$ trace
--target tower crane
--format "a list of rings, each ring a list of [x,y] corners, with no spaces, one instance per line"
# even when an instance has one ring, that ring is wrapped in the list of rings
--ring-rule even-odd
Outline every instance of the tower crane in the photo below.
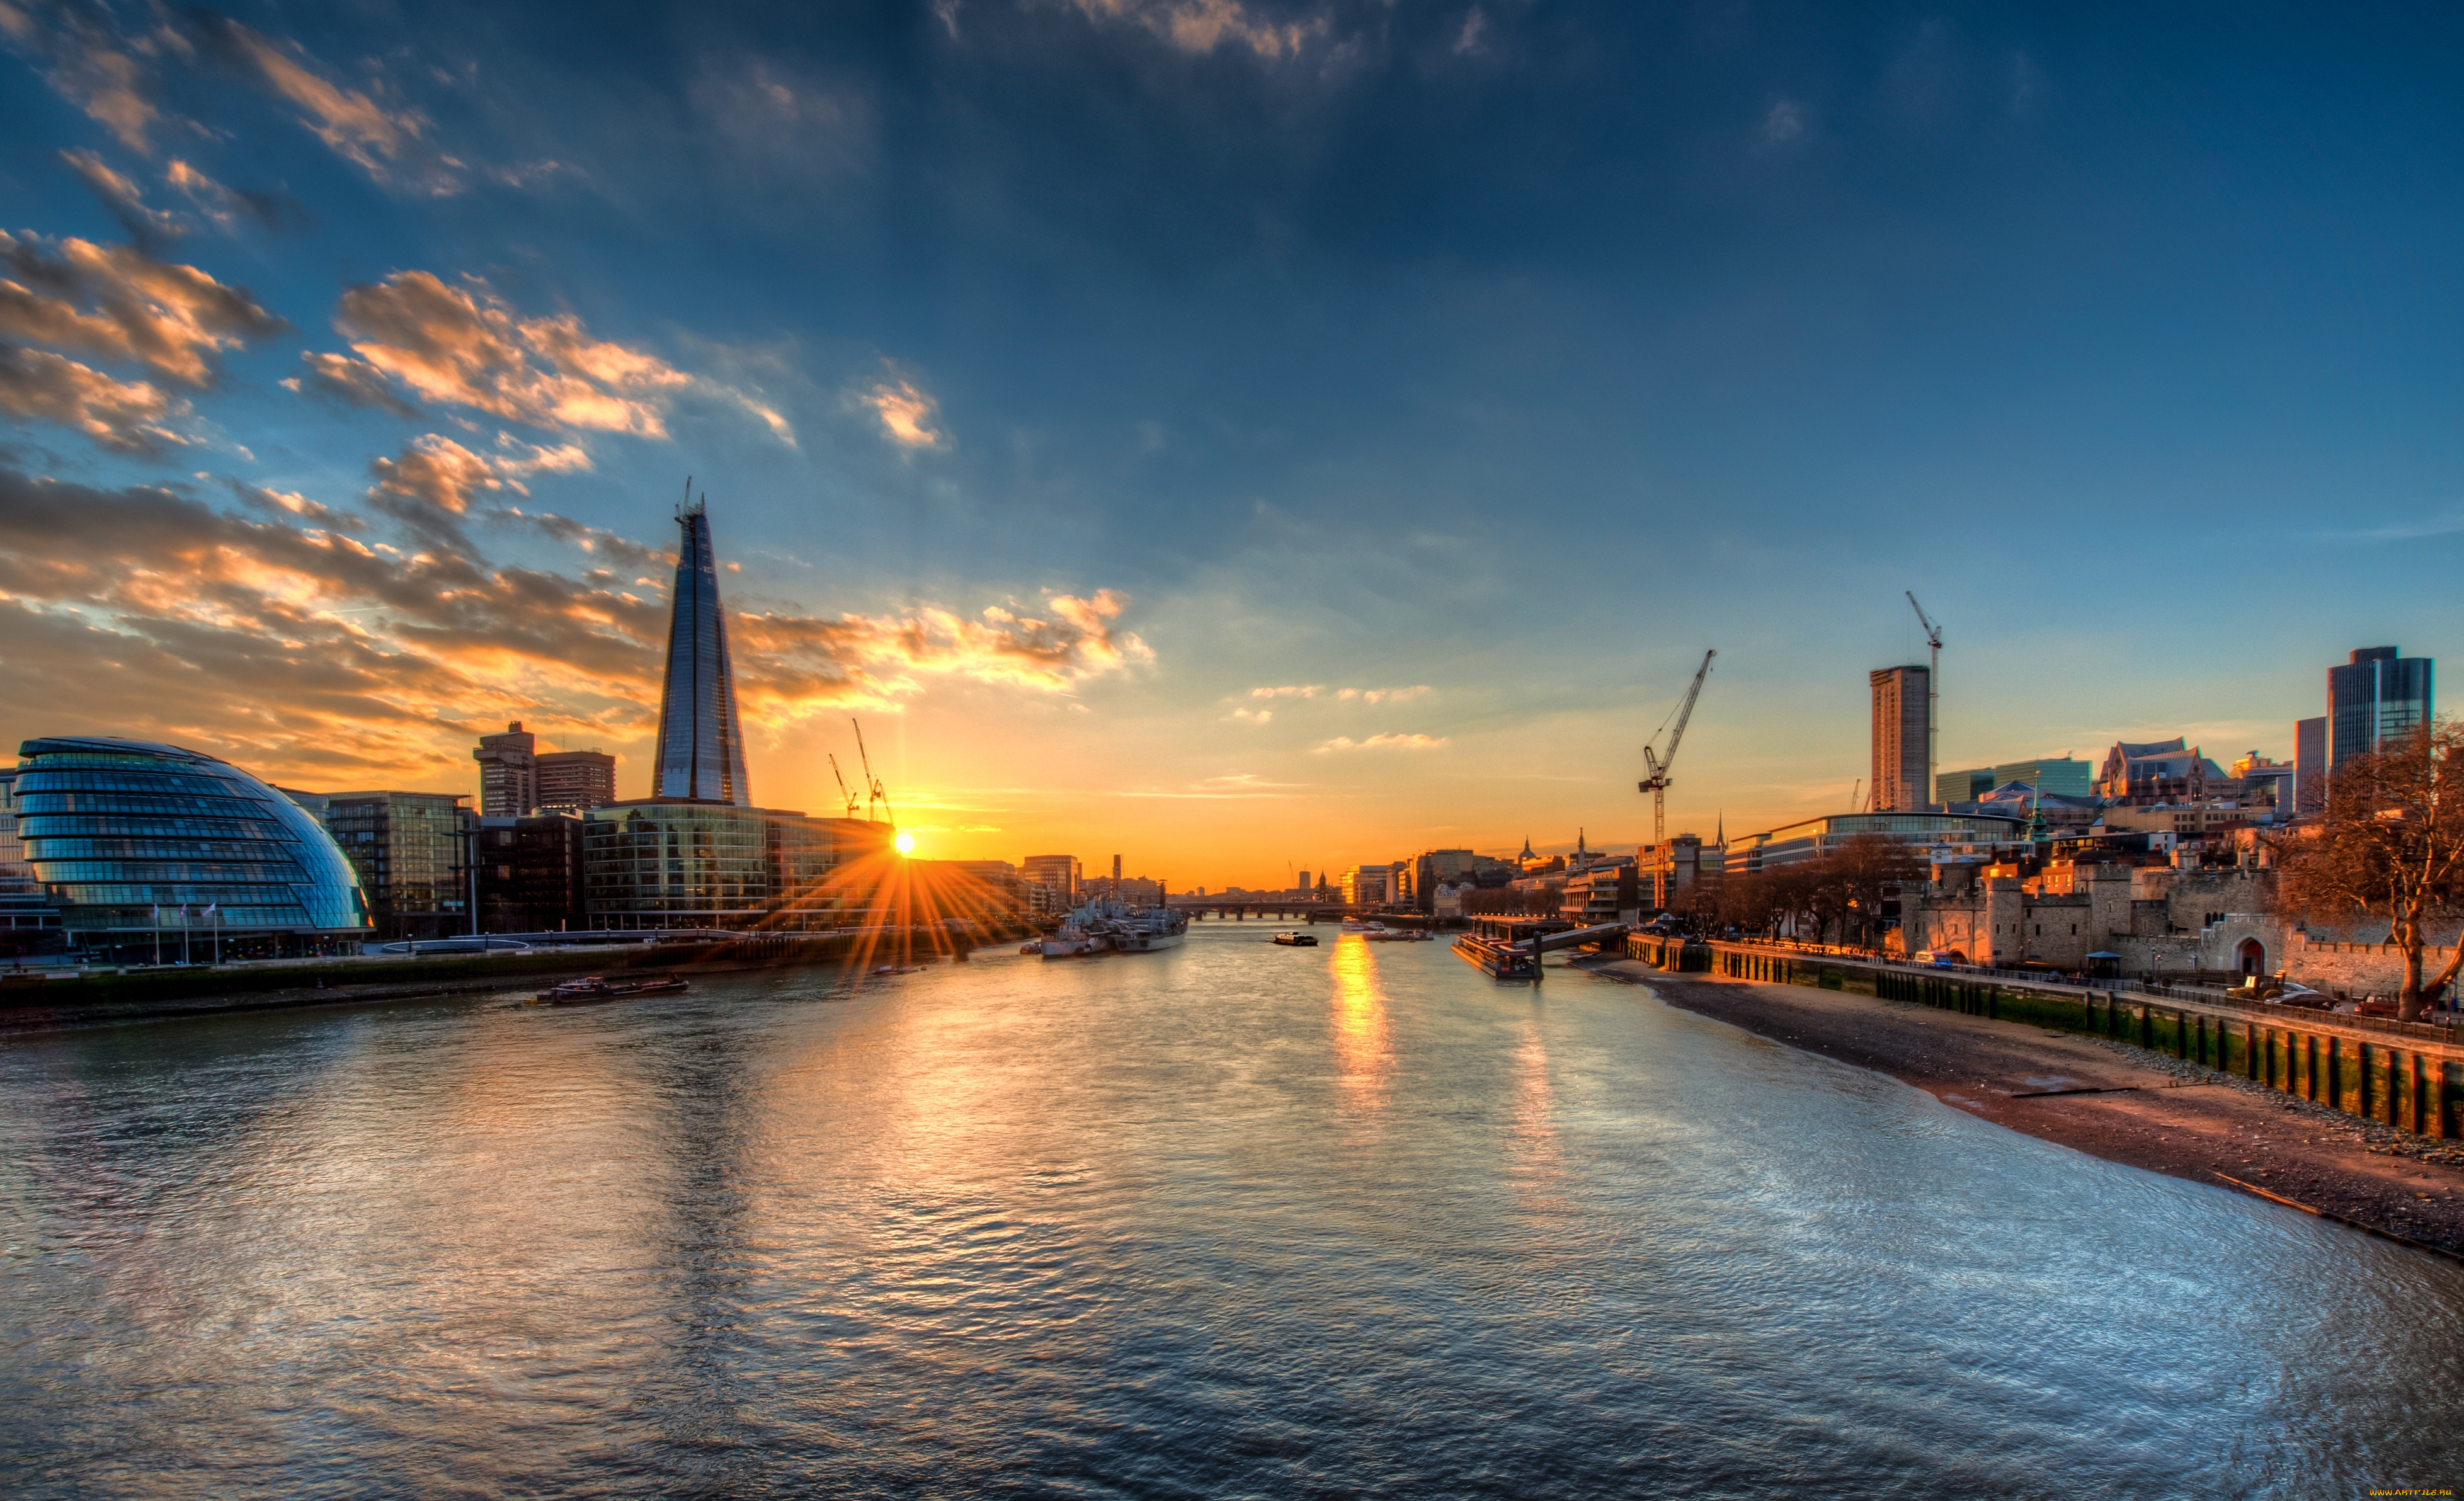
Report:
[[[1937,772],[1936,758],[1939,725],[1939,655],[1942,644],[1941,628],[1924,612],[1911,590],[1906,595],[1927,637],[1929,650],[1927,706],[1926,783],[1920,799],[1920,807],[1931,806]]]
[[[851,821],[854,817],[860,801],[847,785],[833,754],[827,754],[826,757],[837,782],[842,800],[845,806],[845,816]]]
[[[1664,844],[1664,794],[1669,784],[1673,762],[1717,651],[1707,651],[1674,718],[1665,751],[1657,751],[1647,743],[1642,751],[1648,775],[1639,784],[1639,790],[1650,793],[1654,800],[1654,849]]]
[[[869,757],[861,732],[860,723],[850,717],[859,744],[867,788],[867,820],[872,821],[874,805],[889,808],[890,801],[884,784],[880,779],[872,774],[869,767]],[[895,823],[894,809],[891,809],[891,822]]]

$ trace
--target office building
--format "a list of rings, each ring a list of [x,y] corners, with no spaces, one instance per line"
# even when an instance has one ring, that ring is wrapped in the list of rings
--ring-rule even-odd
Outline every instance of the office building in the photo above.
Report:
[[[370,915],[353,867],[307,810],[270,785],[218,759],[172,746],[104,738],[60,737],[25,740],[11,795],[24,860],[65,930],[81,944],[124,947],[144,942],[157,928],[181,923],[203,935],[282,939],[254,945],[270,954],[316,951],[315,938],[357,939],[366,934]]]
[[[1064,911],[1076,907],[1081,880],[1081,863],[1078,857],[1067,855],[1026,856],[1022,862],[1022,872],[1027,880],[1045,888],[1054,894]]]
[[[1409,899],[1408,865],[1402,861],[1356,866],[1342,876],[1342,900],[1351,904],[1377,906],[1397,904]]]
[[[26,859],[23,840],[19,836],[14,786],[16,768],[0,766],[0,957],[17,958],[48,948],[59,933],[58,914],[51,905],[31,864]]]
[[[616,802],[615,757],[597,750],[542,752],[537,756],[537,788],[535,808],[542,811],[557,810],[580,813]]]
[[[1706,846],[1696,833],[1679,833],[1662,846],[1643,845],[1638,850],[1638,870],[1642,888],[1639,896],[1644,912],[1706,913],[1716,901],[1718,884],[1724,872],[1724,850],[1718,842]]]
[[[1991,787],[2002,787],[2016,783],[2045,793],[2083,799],[2093,795],[2094,767],[2089,762],[2065,756],[2060,758],[2038,758],[1999,764],[1991,770]]]
[[[356,873],[379,936],[387,939],[440,938],[469,932],[471,911],[465,859],[465,823],[470,815],[461,795],[401,791],[354,791],[324,794],[326,828]]]
[[[627,929],[761,929],[818,931],[887,921],[899,895],[891,824],[677,798],[625,801],[587,812],[583,818],[584,905],[589,926]]]
[[[716,564],[704,503],[698,500],[680,509],[676,518],[681,534],[674,586],[652,792],[660,799],[680,798],[751,807],[724,613],[715,578]]]
[[[1826,855],[1849,840],[1861,835],[1879,835],[1901,843],[1931,849],[1976,850],[2025,842],[2028,824],[2024,816],[1988,814],[1867,813],[1822,816],[1727,842],[1724,863],[1727,875],[1736,876]]]
[[[578,814],[558,812],[514,817],[479,817],[471,835],[475,889],[481,933],[539,933],[589,927],[584,905],[583,820]]]
[[[2299,816],[2318,813],[2324,809],[2327,765],[2328,719],[2324,717],[2296,720],[2292,814]]]
[[[515,720],[502,735],[483,736],[473,754],[480,768],[479,812],[482,817],[510,818],[529,814],[538,805],[536,739]]]
[[[1929,790],[1929,671],[1926,667],[1910,665],[1872,671],[1869,675],[1872,696],[1872,791],[1870,807],[1873,812],[1923,811]]]
[[[1933,802],[1944,806],[1973,802],[1987,796],[1997,784],[1995,767],[1978,767],[1937,773],[1933,780]]]
[[[2401,657],[2397,647],[2380,647],[2352,651],[2348,664],[2328,669],[2328,767],[2341,766],[2353,754],[2370,751],[2430,723],[2433,717],[2432,659]]]

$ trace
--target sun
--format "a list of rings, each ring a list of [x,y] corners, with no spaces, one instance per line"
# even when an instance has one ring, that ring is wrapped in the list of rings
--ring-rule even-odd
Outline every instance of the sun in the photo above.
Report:
[[[900,854],[905,855],[912,852],[916,843],[912,832],[902,830],[894,837],[894,846]]]

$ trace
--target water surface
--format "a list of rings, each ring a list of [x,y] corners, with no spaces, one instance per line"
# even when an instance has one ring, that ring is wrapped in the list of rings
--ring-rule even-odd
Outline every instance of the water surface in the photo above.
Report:
[[[739,1494],[1181,1496],[2313,1496],[2455,1482],[2464,1269],[2237,1195],[2111,1165],[1981,1123],[1900,1085],[1661,1005],[1645,990],[1553,967],[1544,987],[1498,987],[1436,944],[1271,948],[1260,927],[1207,923],[1177,952],[1054,964],[1001,953],[854,989],[825,971],[713,979],[684,996],[578,1010],[458,1002],[129,1026],[12,1041],[0,1052],[0,1490],[14,1496]]]

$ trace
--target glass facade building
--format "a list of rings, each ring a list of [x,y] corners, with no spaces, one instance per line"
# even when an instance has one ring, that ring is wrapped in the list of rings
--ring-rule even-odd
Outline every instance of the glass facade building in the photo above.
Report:
[[[439,938],[471,931],[465,843],[469,814],[460,795],[397,791],[355,791],[323,794],[325,824],[335,843],[354,868],[378,928],[385,938]]]
[[[583,831],[584,900],[590,926],[619,928],[746,928],[825,929],[869,921],[896,860],[890,850],[894,826],[859,820],[814,818],[799,812],[665,798],[618,803],[586,813]]]
[[[659,798],[686,798],[749,806],[751,802],[722,605],[715,577],[716,565],[705,506],[697,501],[676,515],[681,531],[657,744],[657,779],[652,793]]]
[[[32,739],[21,745],[13,796],[25,859],[64,927],[79,937],[150,930],[179,920],[172,915],[187,907],[196,926],[210,921],[220,932],[364,933],[369,912],[350,864],[314,817],[286,795],[223,761],[176,747],[102,738]]]
[[[2353,754],[2375,749],[2431,722],[2433,712],[2431,658],[2402,658],[2394,646],[2352,651],[2347,665],[2328,668],[2328,759],[2330,767],[2340,766]]]

